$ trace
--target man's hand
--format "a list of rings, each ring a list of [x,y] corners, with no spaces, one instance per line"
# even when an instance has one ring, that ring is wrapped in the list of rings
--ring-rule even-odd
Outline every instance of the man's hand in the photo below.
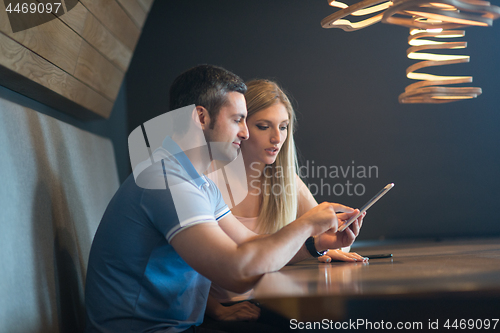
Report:
[[[329,233],[336,233],[339,225],[338,216],[339,218],[341,214],[338,215],[335,213],[339,211],[344,212],[351,212],[349,213],[342,213],[345,214],[351,214],[347,216],[353,215],[354,209],[338,204],[326,202],[323,202],[308,211],[300,217],[297,221],[302,220],[308,220],[313,228],[312,235],[318,235],[323,233],[326,231]],[[318,251],[321,248],[317,247]]]
[[[319,252],[326,249],[332,249],[349,246],[353,243],[355,239],[358,235],[364,218],[367,212],[364,212],[349,227],[342,232],[337,232],[338,226],[327,231],[323,233],[315,238],[315,245]],[[341,213],[336,216],[340,222],[339,226],[351,217],[359,213],[358,209],[351,212]]]

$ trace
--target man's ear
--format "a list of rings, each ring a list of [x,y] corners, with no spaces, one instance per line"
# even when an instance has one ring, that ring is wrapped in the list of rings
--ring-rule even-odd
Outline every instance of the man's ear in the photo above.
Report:
[[[202,130],[209,128],[210,121],[210,117],[208,113],[208,110],[202,106],[196,106],[196,111],[198,118],[200,124],[202,128]]]

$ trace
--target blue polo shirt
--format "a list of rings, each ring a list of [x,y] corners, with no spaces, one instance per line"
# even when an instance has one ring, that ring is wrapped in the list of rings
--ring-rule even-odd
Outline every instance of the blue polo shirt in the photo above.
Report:
[[[214,223],[230,212],[215,184],[204,176],[198,174],[189,160],[172,139],[166,138],[161,147],[154,152],[156,162],[141,173],[144,183],[150,183],[149,189],[138,187],[132,173],[119,189],[109,204],[98,228],[91,248],[86,283],[86,288],[87,332],[179,332],[202,322],[210,285],[210,281],[192,269],[176,252],[170,244],[171,239],[179,232],[186,228],[201,223]]]

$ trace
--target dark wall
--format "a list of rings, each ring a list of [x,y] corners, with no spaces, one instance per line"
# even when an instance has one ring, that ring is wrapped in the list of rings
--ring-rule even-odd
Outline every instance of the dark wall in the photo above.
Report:
[[[201,63],[217,64],[231,70],[246,80],[253,78],[269,78],[277,80],[294,98],[299,117],[299,126],[296,138],[303,165],[308,166],[309,174],[307,180],[318,201],[335,201],[358,208],[387,183],[394,182],[396,187],[370,210],[359,239],[495,235],[500,234],[500,225],[495,214],[500,198],[500,148],[500,133],[497,129],[500,122],[500,61],[500,20],[491,28],[467,28],[468,48],[457,53],[471,55],[471,63],[432,70],[436,74],[448,71],[455,75],[474,75],[474,86],[482,87],[484,93],[476,99],[440,105],[400,105],[397,97],[411,81],[405,78],[405,69],[414,62],[406,58],[408,29],[381,23],[356,32],[320,28],[320,21],[335,10],[324,1],[164,1],[156,0],[140,40],[127,76],[127,102],[129,110],[129,132],[144,122],[167,110],[169,85],[180,72]],[[312,176],[312,165],[328,168],[328,175]],[[339,168],[355,167],[356,174],[343,176]],[[372,174],[363,176],[359,171],[372,166]],[[339,171],[338,178],[333,172],[336,166]]]

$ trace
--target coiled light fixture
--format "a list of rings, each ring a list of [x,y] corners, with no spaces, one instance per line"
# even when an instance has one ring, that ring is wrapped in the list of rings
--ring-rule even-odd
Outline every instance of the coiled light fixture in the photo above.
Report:
[[[350,5],[335,0],[329,1],[330,5],[341,9],[322,20],[321,25],[325,28],[339,28],[345,31],[355,31],[379,22],[404,26],[410,28],[409,45],[407,55],[410,59],[423,60],[408,67],[406,72],[409,79],[420,81],[409,85],[399,97],[399,103],[444,103],[466,99],[474,98],[481,94],[481,88],[473,87],[449,87],[448,85],[464,84],[472,82],[472,76],[441,76],[419,72],[424,68],[469,62],[469,56],[429,53],[430,50],[441,50],[462,49],[467,47],[467,43],[462,41],[454,42],[449,39],[458,38],[465,36],[465,31],[456,29],[472,26],[491,26],[494,20],[500,17],[500,7],[494,6],[487,1],[475,0],[366,0]],[[354,23],[344,18],[348,15],[355,17],[364,17]]]

